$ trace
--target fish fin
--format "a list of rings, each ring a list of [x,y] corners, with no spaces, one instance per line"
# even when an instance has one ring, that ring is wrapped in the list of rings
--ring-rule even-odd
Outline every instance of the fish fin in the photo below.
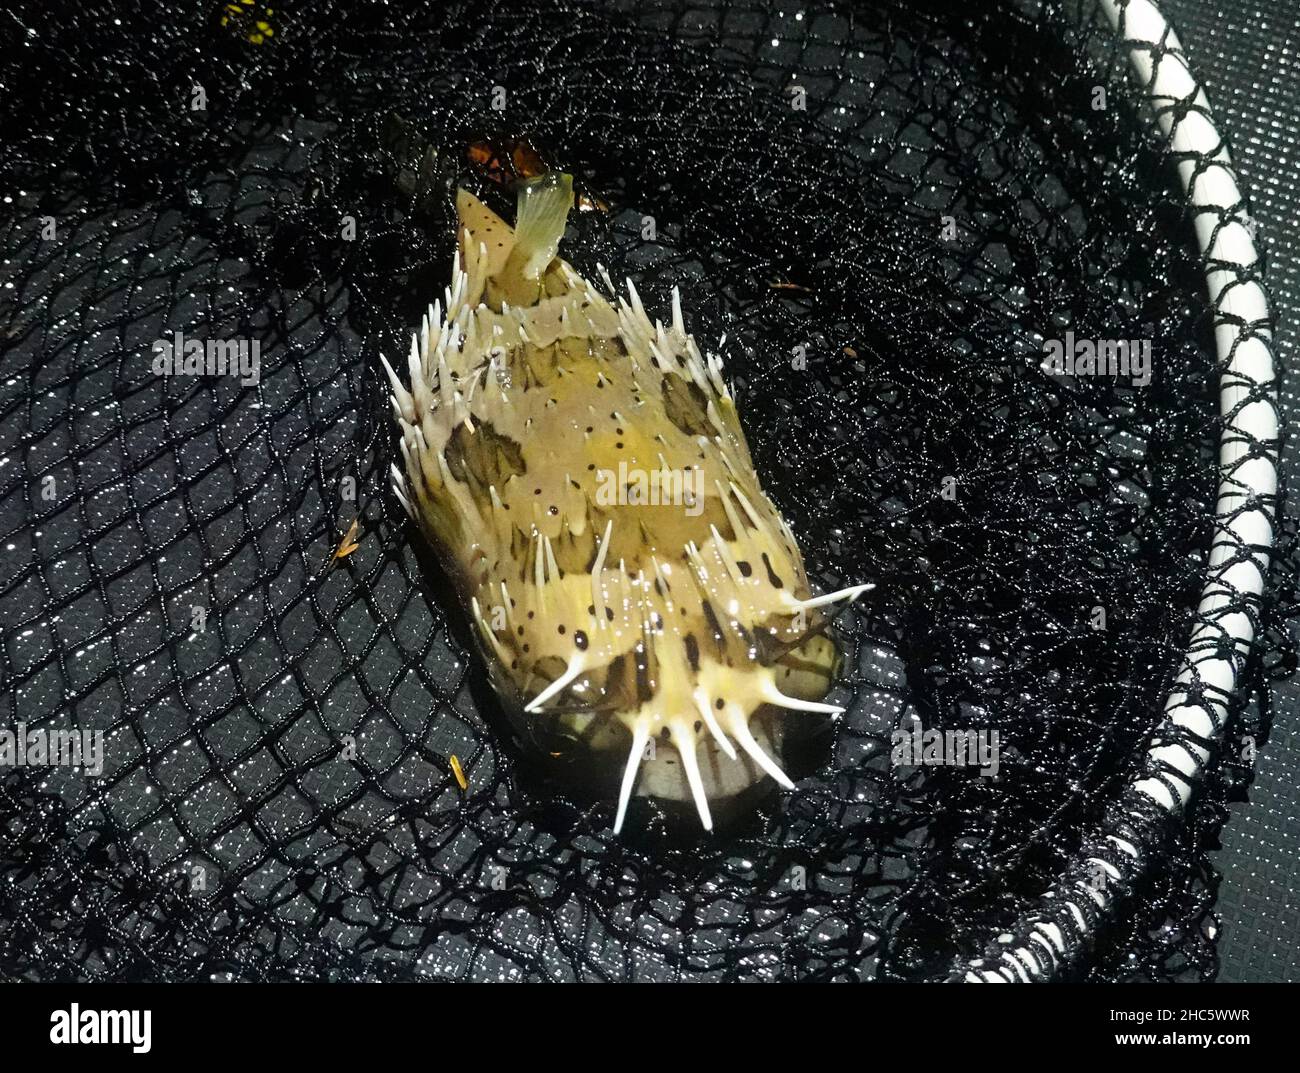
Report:
[[[488,252],[484,275],[488,278],[494,278],[502,272],[516,247],[516,234],[514,229],[470,191],[462,188],[457,191],[456,201],[463,264],[474,263],[469,254],[476,253],[480,245]]]
[[[564,173],[552,172],[521,185],[518,192],[514,263],[524,280],[538,281],[555,257],[574,201],[572,177]]]

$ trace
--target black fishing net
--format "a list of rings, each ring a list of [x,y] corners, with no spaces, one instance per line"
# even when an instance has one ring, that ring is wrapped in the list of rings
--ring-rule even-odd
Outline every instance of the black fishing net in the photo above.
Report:
[[[782,8],[755,0],[621,4],[541,0],[453,4],[37,2],[17,2],[0,15],[5,270],[0,302],[0,592],[5,726],[103,730],[104,772],[17,765],[0,773],[0,971],[18,978],[943,979],[974,957],[1060,878],[1137,773],[1196,614],[1218,478],[1218,369],[1192,219],[1162,139],[1095,4],[864,3]],[[801,759],[799,786],[710,837],[645,806],[615,839],[609,805],[568,794],[507,731],[459,612],[386,485],[394,439],[377,354],[404,355],[411,325],[447,282],[452,239],[437,192],[448,176],[494,187],[486,145],[574,172],[591,211],[575,213],[563,253],[586,275],[632,276],[654,316],[680,284],[690,329],[723,349],[760,476],[793,528],[822,591],[867,579],[879,587],[839,618],[846,670],[831,697],[849,705],[828,750]],[[1211,976],[1215,970],[1209,849],[1251,770],[1238,743],[1267,736],[1270,682],[1295,664],[1282,630],[1295,526],[1287,520],[1243,696],[1227,729],[1229,745],[1180,825],[1129,818],[1157,847],[1126,873],[1116,916],[1074,952],[1067,972],[1094,980]],[[1043,341],[1075,337],[1151,341],[1151,382],[1045,373]],[[998,731],[997,777],[966,767],[893,763],[894,731],[914,727]],[[153,342],[185,337],[256,342],[259,377],[155,375]],[[356,551],[335,556],[355,520]]]

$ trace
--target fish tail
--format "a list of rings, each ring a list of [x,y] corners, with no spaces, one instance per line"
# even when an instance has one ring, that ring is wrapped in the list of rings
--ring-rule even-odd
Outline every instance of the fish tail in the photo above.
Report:
[[[518,193],[515,231],[516,245],[512,259],[516,262],[520,275],[527,280],[538,280],[556,255],[574,202],[572,177],[567,173],[552,172],[521,184]]]
[[[572,177],[565,173],[551,172],[521,184],[518,188],[516,222],[512,228],[470,191],[463,188],[457,192],[457,207],[460,224],[462,256],[466,264],[478,266],[490,300],[494,306],[504,299],[514,306],[530,306],[544,295],[546,270],[555,260],[574,200]]]

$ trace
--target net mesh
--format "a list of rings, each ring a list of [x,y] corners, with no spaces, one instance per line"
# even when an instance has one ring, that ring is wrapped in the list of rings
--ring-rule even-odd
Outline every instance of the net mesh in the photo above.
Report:
[[[16,765],[0,773],[0,971],[36,979],[945,978],[1050,887],[1136,773],[1195,616],[1216,485],[1219,418],[1212,323],[1187,209],[1159,135],[1094,4],[841,4],[813,13],[746,0],[615,5],[574,0],[451,4],[99,2],[57,6],[9,4],[0,69],[5,249],[0,386],[0,618],[5,726],[103,730],[104,773]],[[402,177],[425,148],[460,167],[481,140],[527,144],[577,177],[597,208],[575,216],[564,254],[586,275],[632,276],[653,315],[680,284],[691,330],[723,348],[760,475],[800,540],[813,581],[827,588],[873,579],[878,589],[838,620],[847,664],[833,697],[849,704],[827,757],[807,759],[799,784],[716,838],[686,833],[651,808],[615,840],[608,807],[566,793],[506,733],[464,622],[385,485],[393,444],[377,353],[404,354],[410,326],[447,281],[452,232]],[[1260,633],[1222,759],[1073,974],[1099,980],[1213,976],[1215,875],[1206,858],[1269,723],[1269,682],[1295,667],[1282,618],[1293,606],[1294,520],[1287,514]],[[261,378],[155,376],[151,346],[173,334],[258,342]],[[1044,372],[1044,339],[1150,340],[1151,384]],[[998,731],[998,773],[894,762],[895,731],[912,727]],[[411,124],[405,145],[387,137],[395,116]],[[332,557],[355,519],[357,551]],[[470,783],[462,793],[448,764],[454,753]]]

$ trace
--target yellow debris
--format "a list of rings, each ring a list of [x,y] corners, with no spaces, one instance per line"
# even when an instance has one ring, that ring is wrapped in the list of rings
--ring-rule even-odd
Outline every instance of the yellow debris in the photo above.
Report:
[[[451,754],[449,758],[450,766],[459,786],[462,791],[468,791],[468,781],[462,769],[459,759],[456,754]]]
[[[338,561],[357,551],[360,546],[356,541],[359,526],[359,519],[354,519],[342,541],[332,556],[332,561]]]

